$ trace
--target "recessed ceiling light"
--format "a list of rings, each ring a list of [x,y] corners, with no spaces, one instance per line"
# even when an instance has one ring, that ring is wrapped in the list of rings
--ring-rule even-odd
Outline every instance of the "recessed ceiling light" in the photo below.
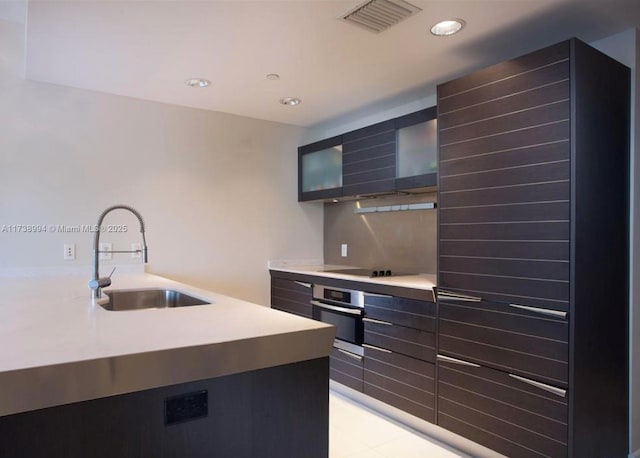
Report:
[[[185,80],[185,84],[186,84],[191,87],[196,87],[203,88],[208,86],[212,83],[209,80],[200,78],[193,78]]]
[[[278,80],[280,79],[280,75],[279,74],[271,73],[269,74],[267,74],[266,77],[269,80]]]
[[[431,28],[431,34],[438,36],[449,36],[454,34],[460,31],[466,24],[464,20],[460,19],[452,19],[439,22]]]
[[[299,105],[302,101],[301,99],[293,97],[287,97],[280,100],[280,103],[284,105],[293,106]]]

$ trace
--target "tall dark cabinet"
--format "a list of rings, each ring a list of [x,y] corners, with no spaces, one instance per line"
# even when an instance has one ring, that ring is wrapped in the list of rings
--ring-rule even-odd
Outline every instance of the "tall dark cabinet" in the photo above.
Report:
[[[629,105],[630,70],[578,40],[573,39],[438,86],[439,175],[438,194],[439,215],[437,421],[442,426],[511,457],[622,457],[628,454],[628,246]]]

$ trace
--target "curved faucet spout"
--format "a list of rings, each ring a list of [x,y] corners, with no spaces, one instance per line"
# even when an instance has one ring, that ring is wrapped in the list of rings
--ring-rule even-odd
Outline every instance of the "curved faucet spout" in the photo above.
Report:
[[[140,231],[142,235],[142,249],[131,251],[113,251],[119,253],[136,253],[141,252],[144,264],[148,262],[147,246],[145,236],[145,226],[144,221],[140,213],[132,207],[127,205],[114,205],[104,210],[99,216],[93,242],[93,270],[92,277],[89,283],[89,287],[92,291],[92,298],[95,299],[101,297],[101,288],[111,285],[111,275],[108,277],[99,277],[99,253],[108,253],[108,251],[99,251],[99,243],[101,232],[101,228],[103,221],[107,214],[114,210],[120,209],[127,210],[136,216],[140,224]]]

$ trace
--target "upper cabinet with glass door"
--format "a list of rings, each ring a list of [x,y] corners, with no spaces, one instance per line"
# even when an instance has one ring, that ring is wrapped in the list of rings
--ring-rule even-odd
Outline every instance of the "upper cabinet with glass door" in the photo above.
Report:
[[[427,190],[435,188],[437,184],[437,170],[438,166],[437,147],[437,107],[433,107],[400,117],[395,119],[396,137],[396,159],[397,163],[396,184],[396,190]]]
[[[298,201],[321,200],[335,198],[343,196],[342,181],[342,136],[337,136],[307,145],[298,148],[298,186],[299,190]]]
[[[365,127],[298,148],[299,170],[299,201],[322,200],[334,199],[342,197],[369,196],[397,192],[423,192],[435,190],[437,183],[437,110],[435,106],[420,111]]]

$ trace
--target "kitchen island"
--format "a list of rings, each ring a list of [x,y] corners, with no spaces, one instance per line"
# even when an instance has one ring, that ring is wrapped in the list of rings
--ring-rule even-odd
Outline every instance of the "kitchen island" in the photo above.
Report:
[[[0,278],[0,416],[0,456],[133,456],[220,456],[239,457],[262,456],[328,456],[328,358],[334,334],[333,327],[147,274],[116,275],[113,289],[172,288],[213,304],[187,307],[113,312],[91,303],[84,276]]]

